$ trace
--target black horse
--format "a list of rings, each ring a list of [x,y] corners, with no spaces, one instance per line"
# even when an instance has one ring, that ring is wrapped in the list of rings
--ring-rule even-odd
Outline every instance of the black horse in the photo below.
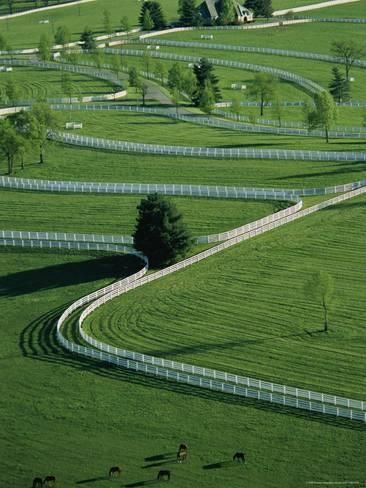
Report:
[[[121,468],[118,466],[113,466],[115,467],[111,467],[109,471],[109,477],[119,477],[121,474]]]
[[[35,477],[33,480],[32,488],[42,488],[43,484],[43,482],[42,478],[38,477]]]
[[[245,463],[245,453],[241,452],[236,452],[233,457],[233,461],[244,463]]]
[[[48,487],[51,487],[55,485],[56,481],[56,480],[55,476],[51,476],[53,475],[49,476],[46,476],[44,480],[44,485]]]
[[[163,480],[168,481],[170,480],[170,471],[168,470],[160,470],[158,474],[157,479],[159,481]]]

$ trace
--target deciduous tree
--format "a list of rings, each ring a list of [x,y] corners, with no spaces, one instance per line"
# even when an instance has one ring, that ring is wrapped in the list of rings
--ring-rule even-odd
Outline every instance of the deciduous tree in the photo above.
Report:
[[[257,73],[254,77],[253,83],[250,87],[249,92],[250,95],[259,100],[260,104],[260,116],[263,116],[265,104],[272,100],[275,96],[277,80],[274,76],[268,73]]]
[[[358,44],[351,39],[345,39],[347,40],[334,41],[332,42],[331,49],[334,55],[338,57],[341,62],[345,64],[345,70],[346,80],[349,81],[349,73],[356,60],[364,56],[366,51],[364,47]]]
[[[45,149],[47,145],[48,141],[48,137],[49,131],[57,130],[58,126],[58,121],[57,117],[55,113],[46,102],[41,102],[33,105],[31,111],[31,113],[35,120],[34,135],[34,139],[37,141],[39,150],[39,163],[42,164],[44,163],[44,157]]]
[[[43,61],[48,61],[51,59],[52,47],[52,43],[50,39],[46,34],[42,34],[40,38],[40,41],[38,46],[39,54],[39,58]]]
[[[331,127],[337,119],[337,108],[333,99],[331,95],[327,91],[323,91],[314,97],[315,109],[308,109],[306,112],[306,120],[310,131],[316,128],[320,128],[324,129],[326,142],[329,143],[329,131]]]

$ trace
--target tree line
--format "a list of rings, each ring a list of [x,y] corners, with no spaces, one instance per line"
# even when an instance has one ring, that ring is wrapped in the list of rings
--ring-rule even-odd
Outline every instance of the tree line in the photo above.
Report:
[[[16,162],[20,162],[21,169],[24,169],[25,159],[34,153],[35,147],[38,154],[38,160],[41,165],[45,162],[45,153],[48,142],[48,136],[49,132],[58,128],[59,124],[55,113],[45,102],[40,102],[33,105],[29,111],[22,110],[17,113],[11,114],[4,119],[0,120],[0,153],[5,159],[7,163],[7,172],[10,176],[14,171]]]

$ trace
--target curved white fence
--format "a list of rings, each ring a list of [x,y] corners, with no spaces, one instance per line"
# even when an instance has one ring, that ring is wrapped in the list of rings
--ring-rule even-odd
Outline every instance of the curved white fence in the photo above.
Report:
[[[179,184],[123,183],[63,181],[59,180],[42,180],[4,176],[0,176],[0,187],[27,190],[62,192],[93,193],[138,194],[159,193],[167,195],[219,198],[225,198],[285,200],[290,200],[294,201],[298,200],[300,196],[312,196],[346,192],[366,186],[366,179],[351,183],[319,188],[286,189],[274,188],[261,188],[239,187],[196,185]]]
[[[286,127],[286,122],[284,122],[284,127],[276,127],[249,123],[233,122],[207,116],[194,114],[179,114],[165,109],[132,105],[119,105],[115,104],[111,105],[107,104],[99,105],[91,104],[85,105],[79,104],[57,103],[52,105],[53,110],[92,111],[114,111],[131,112],[149,114],[154,114],[190,123],[211,127],[235,130],[248,133],[260,133],[282,135],[293,135],[305,137],[312,137],[316,136],[321,137],[325,137],[325,131],[317,129],[310,131],[298,122],[296,127]],[[332,129],[328,131],[329,137],[344,138],[366,138],[366,130],[361,128],[354,128]],[[227,117],[236,117],[235,115],[216,109],[213,113]],[[250,117],[243,117],[243,120],[250,120]],[[267,121],[273,124],[279,121]]]
[[[140,42],[144,44],[151,44],[163,46],[185,47],[192,48],[198,48],[237,52],[254,53],[275,55],[289,57],[293,57],[314,60],[336,63],[344,64],[343,58],[335,56],[317,53],[299,51],[252,46],[234,45],[208,42],[186,41],[181,41],[161,39],[140,39]],[[366,61],[358,59],[353,62],[353,65],[365,68],[366,66]]]
[[[323,151],[268,149],[240,148],[195,147],[139,143],[86,136],[62,132],[50,132],[48,137],[55,141],[78,146],[115,151],[148,154],[154,154],[180,156],[228,159],[262,159],[285,160],[342,161],[366,161],[366,152],[350,151]]]
[[[65,63],[54,62],[46,61],[40,61],[32,59],[1,59],[1,64],[9,66],[18,66],[33,67],[41,69],[47,69],[58,70],[76,73],[100,79],[107,81],[117,86],[122,86],[122,83],[116,75],[110,72],[87,67],[80,65],[76,65]]]
[[[297,84],[306,90],[312,93],[318,93],[325,90],[324,88],[310,80],[290,72],[280,69],[266,66],[227,60],[212,58],[207,58],[211,64],[221,66],[240,69],[249,71],[269,73],[277,77],[293,83]],[[153,58],[156,58],[187,62],[192,63],[196,63],[200,61],[201,57],[196,56],[182,55],[158,51],[151,51],[149,55]],[[107,48],[106,47],[105,52],[111,54],[117,54],[140,57],[147,54],[144,50],[123,49]]]
[[[57,324],[57,336],[60,342],[69,350],[134,370],[210,389],[285,405],[317,412],[329,414],[366,422],[366,402],[307,390],[236,375],[228,373],[172,361],[114,347],[96,340],[88,335],[83,328],[83,322],[92,312],[112,299],[140,286],[182,269],[241,242],[329,206],[359,195],[366,193],[366,186],[296,213],[291,213],[258,229],[251,231],[229,240],[197,255],[150,275],[143,277],[145,269],[131,277],[129,281],[124,280],[114,285],[113,290],[105,288],[76,302],[63,313]],[[79,319],[79,331],[82,338],[94,347],[99,348],[100,352],[73,343],[64,338],[61,331],[63,324],[73,311],[81,306],[91,302],[95,298],[97,299],[83,311]]]
[[[57,336],[60,343],[70,351],[145,373],[205,388],[322,413],[332,414],[366,422],[366,403],[361,401],[274,383],[197,366],[189,365],[111,346],[95,340],[84,331],[82,326],[84,319],[100,306],[112,299],[130,290],[187,267],[229,247],[316,211],[366,192],[366,186],[360,187],[362,182],[322,189],[324,193],[331,191],[339,191],[357,185],[358,189],[301,211],[301,202],[255,223],[255,228],[251,228],[252,223],[235,230],[241,233],[219,245],[151,275],[144,277],[147,270],[147,263],[138,273],[86,296],[72,304],[62,315],[57,324]],[[13,188],[44,189],[56,191],[77,191],[78,187],[82,191],[121,191],[130,192],[162,191],[169,194],[190,194],[197,190],[201,196],[208,196],[211,188],[217,196],[240,195],[240,190],[246,193],[247,189],[241,189],[222,187],[204,187],[196,185],[145,185],[74,182],[56,182],[18,179],[9,177],[1,177],[0,185]],[[23,240],[24,234],[13,231],[3,231],[0,235],[0,245],[16,245],[42,247],[92,249],[129,252],[131,248],[112,243],[100,242],[69,242],[69,234],[53,233],[25,233],[28,240]],[[100,349],[99,351],[75,344],[63,337],[61,329],[67,318],[77,309],[93,302],[80,316],[79,325],[80,333],[85,341]],[[290,196],[287,191],[273,190],[277,197]],[[272,190],[263,190],[262,193],[273,199]],[[73,238],[88,238],[83,235],[72,234]],[[104,236],[103,240],[113,240],[114,236]]]

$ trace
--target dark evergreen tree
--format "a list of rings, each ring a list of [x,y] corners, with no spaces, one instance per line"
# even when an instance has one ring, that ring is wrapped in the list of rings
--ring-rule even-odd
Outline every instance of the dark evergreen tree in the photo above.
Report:
[[[140,25],[143,26],[144,24],[145,13],[148,9],[150,15],[153,22],[153,29],[164,29],[167,24],[161,6],[159,3],[160,2],[148,0],[143,3],[140,13],[139,20]]]
[[[219,81],[213,71],[213,65],[205,58],[201,58],[200,63],[194,65],[193,71],[197,81],[197,87],[193,94],[192,99],[193,103],[197,106],[200,106],[201,102],[202,95],[205,88],[206,82],[209,81],[211,86],[212,93],[214,97],[215,102],[218,102],[222,99],[220,90],[218,86]]]
[[[331,95],[332,95],[336,102],[345,102],[350,100],[350,84],[347,80],[341,73],[339,68],[335,66],[332,69],[333,77],[329,85],[329,91]]]
[[[246,0],[245,5],[245,7],[253,11],[255,16],[260,16],[268,18],[272,15],[273,11],[272,4],[271,0]]]
[[[154,267],[158,267],[171,264],[184,257],[191,246],[191,238],[189,233],[182,220],[182,216],[171,202],[162,196],[155,193],[147,196],[147,198],[142,200],[137,208],[139,213],[137,218],[137,222],[134,235],[134,244],[136,249],[148,257],[150,266]]]
[[[95,49],[96,49],[96,42],[94,38],[93,33],[88,27],[86,27],[81,35],[80,40],[82,43],[82,49],[86,51],[91,51]]]
[[[200,22],[200,18],[196,6],[196,0],[179,0],[178,11],[179,17],[179,21],[180,25],[185,26],[197,26]]]

